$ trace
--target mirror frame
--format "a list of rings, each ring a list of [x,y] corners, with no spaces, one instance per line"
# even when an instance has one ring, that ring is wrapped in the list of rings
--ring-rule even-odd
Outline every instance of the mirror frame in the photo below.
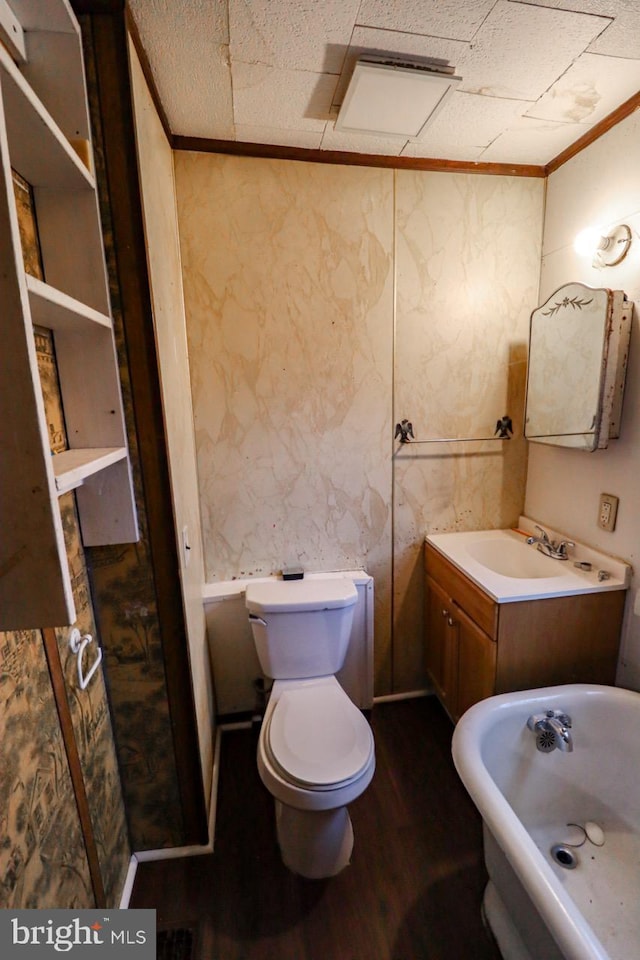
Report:
[[[595,288],[573,281],[559,288],[531,314],[524,429],[524,437],[530,441],[589,451],[606,448],[609,440],[619,436],[633,309],[634,304],[627,300],[623,291],[614,291],[607,288]],[[582,331],[575,323],[583,312],[586,327],[590,325],[596,338],[583,353],[590,357],[592,370],[590,381],[572,382],[570,362],[579,350]],[[553,329],[552,322],[560,323],[570,318],[574,321],[572,332],[568,327]],[[579,418],[587,412],[591,419],[588,429],[580,429]],[[568,429],[572,416],[578,419],[578,423]],[[572,412],[571,401],[575,395],[577,403]],[[585,397],[589,398],[587,411],[585,411]]]

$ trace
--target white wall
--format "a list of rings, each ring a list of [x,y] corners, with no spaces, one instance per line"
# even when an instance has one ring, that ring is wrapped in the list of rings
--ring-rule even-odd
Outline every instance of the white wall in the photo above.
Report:
[[[157,351],[160,365],[163,407],[184,607],[196,712],[204,788],[208,790],[212,775],[214,710],[212,682],[201,593],[204,571],[188,361],[172,153],[151,97],[134,47],[130,41],[130,62],[145,232]],[[187,526],[189,545],[188,557],[182,546],[182,530]]]
[[[587,453],[530,443],[525,509],[527,515],[602,550],[625,559],[637,568],[640,561],[640,496],[637,489],[640,466],[640,167],[635,160],[640,146],[640,115],[635,113],[549,176],[541,274],[540,303],[567,281],[579,281],[591,286],[624,290],[638,305],[634,317],[621,434],[606,450]],[[590,259],[575,254],[572,244],[577,233],[589,226],[606,227],[622,222],[629,224],[634,234],[634,242],[627,258],[617,266],[599,270],[592,268]],[[636,571],[628,597],[617,683],[640,690],[640,616],[632,612],[640,586],[640,574]],[[620,499],[616,531],[608,534],[596,525],[600,492],[616,494]]]

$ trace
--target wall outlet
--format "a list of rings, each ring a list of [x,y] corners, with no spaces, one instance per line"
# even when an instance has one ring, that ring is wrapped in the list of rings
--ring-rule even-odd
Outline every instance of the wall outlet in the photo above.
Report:
[[[600,497],[598,517],[598,525],[605,530],[611,532],[615,529],[619,498],[610,494],[602,493]]]

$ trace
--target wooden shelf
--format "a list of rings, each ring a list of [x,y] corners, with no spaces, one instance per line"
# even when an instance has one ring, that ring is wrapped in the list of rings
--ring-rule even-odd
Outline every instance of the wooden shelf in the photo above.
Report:
[[[71,138],[82,140],[89,163],[91,148],[80,31],[67,0],[24,0],[9,7],[0,0],[0,33],[9,31],[18,38],[11,48],[21,64],[17,68],[8,50],[0,44],[0,298],[3,314],[0,326],[0,418],[5,426],[0,471],[0,631],[70,625],[76,618],[72,582],[59,504],[61,494],[74,490],[84,546],[128,543],[139,539],[109,295],[95,179],[70,144]],[[56,365],[69,450],[53,455],[33,331],[34,324],[53,331]],[[44,282],[26,274],[13,187],[12,168],[32,186]],[[16,17],[23,34],[24,59],[19,33],[7,11]]]
[[[114,448],[81,448],[64,451],[52,457],[52,463],[57,491],[59,495],[76,488],[83,484],[85,480],[115,463],[126,458],[127,452],[125,447]]]
[[[94,179],[56,123],[13,62],[5,49],[0,44],[0,79],[11,162],[13,168],[34,187],[43,187],[67,190],[95,190]]]
[[[26,51],[23,27],[5,0],[0,0],[0,39],[11,53],[14,58],[19,61],[24,61],[26,58]]]
[[[68,295],[30,275],[25,275],[33,323],[57,331],[77,331],[94,324],[108,329],[112,328],[111,318]]]

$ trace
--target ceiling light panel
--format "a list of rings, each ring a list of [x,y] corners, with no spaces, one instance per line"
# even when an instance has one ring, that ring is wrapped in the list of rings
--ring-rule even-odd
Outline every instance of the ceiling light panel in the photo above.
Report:
[[[336,130],[355,133],[363,133],[400,139],[420,140],[424,134],[427,126],[435,117],[462,78],[452,76],[452,67],[438,73],[424,66],[361,58],[357,62],[335,125]]]

